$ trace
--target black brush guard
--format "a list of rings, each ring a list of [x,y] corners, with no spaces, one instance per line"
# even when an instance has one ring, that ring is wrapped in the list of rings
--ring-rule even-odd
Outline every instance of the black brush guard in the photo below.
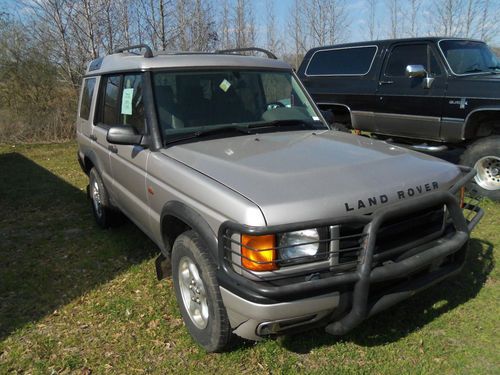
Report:
[[[347,292],[351,298],[350,309],[340,319],[326,326],[327,333],[337,335],[345,334],[365,319],[460,271],[463,265],[470,232],[477,224],[485,213],[476,204],[467,204],[463,207],[459,207],[459,202],[453,195],[475,175],[475,170],[465,167],[460,167],[466,174],[447,192],[436,192],[380,209],[370,216],[360,215],[283,225],[263,227],[251,227],[228,221],[222,224],[219,231],[219,264],[218,277],[221,285],[244,297],[263,303],[292,300],[334,291]],[[306,276],[302,273],[279,277],[275,279],[266,277],[259,280],[252,280],[234,271],[235,262],[231,260],[231,243],[238,242],[231,238],[233,234],[243,233],[257,235],[273,234],[311,228],[348,224],[364,224],[358,260],[353,270],[344,272],[335,271],[335,266],[329,266],[330,273],[314,273],[309,270]],[[407,249],[423,248],[409,256],[395,262],[386,262],[378,266],[374,266],[374,252],[378,231],[385,221],[444,204],[454,228],[453,232],[425,244],[409,243]],[[390,289],[386,289],[374,300],[370,293],[370,285],[403,279],[410,274],[418,275]],[[455,259],[441,267],[432,267],[433,262],[456,254]],[[464,218],[463,209],[470,211],[468,218]],[[258,276],[260,272],[248,272]]]

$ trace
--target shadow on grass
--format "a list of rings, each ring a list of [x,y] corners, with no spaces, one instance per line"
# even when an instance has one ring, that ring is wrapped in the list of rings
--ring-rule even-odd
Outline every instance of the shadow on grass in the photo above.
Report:
[[[107,231],[100,230],[95,226],[86,194],[19,153],[0,154],[0,341],[15,330],[37,320],[113,278],[133,265],[152,257],[158,251],[155,245],[133,224],[126,222],[122,227]],[[77,165],[69,165],[72,171],[77,171]]]
[[[475,297],[481,290],[494,266],[493,245],[489,242],[476,239],[472,239],[470,245],[466,263],[459,274],[422,292],[411,298],[370,318],[347,335],[340,337],[328,335],[320,328],[298,335],[284,336],[281,341],[283,347],[293,352],[300,353],[309,353],[312,349],[341,342],[353,342],[359,345],[368,347],[383,345],[396,341],[421,328],[438,317]]]

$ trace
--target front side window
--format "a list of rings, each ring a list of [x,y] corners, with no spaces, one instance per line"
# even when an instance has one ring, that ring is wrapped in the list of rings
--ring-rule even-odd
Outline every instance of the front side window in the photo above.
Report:
[[[93,96],[96,79],[94,78],[89,78],[84,81],[81,97],[81,101],[79,117],[83,119],[88,120],[90,115],[90,110],[92,98]]]
[[[131,74],[123,76],[123,85],[120,106],[120,120],[119,124],[133,125],[140,134],[145,134],[145,123],[143,99],[143,78],[142,74]]]
[[[322,128],[327,128],[320,120],[311,103],[290,71],[229,70],[187,72],[154,72],[153,77],[154,95],[160,126],[165,141],[179,134],[194,133],[211,128],[233,126],[247,128],[273,122],[294,122]]]
[[[400,45],[393,48],[389,57],[385,71],[385,75],[395,77],[404,77],[407,65],[423,65],[430,76],[437,76],[441,74],[441,70],[434,54],[429,45],[425,44],[411,44],[409,45]]]
[[[316,51],[313,55],[306,69],[305,74],[309,76],[320,75],[363,75],[368,73],[376,54],[377,50],[377,46],[365,46],[361,47],[357,47],[334,49]]]
[[[112,126],[118,124],[118,111],[117,111],[120,93],[121,75],[116,75],[112,76],[105,77],[104,85],[103,97],[101,111],[100,122],[106,125]]]
[[[140,134],[145,134],[146,131],[143,100],[143,76],[141,73],[105,76],[102,80],[99,117],[99,123],[103,125],[110,126],[131,125],[135,127]]]
[[[498,72],[500,69],[500,62],[485,43],[481,42],[464,40],[443,40],[439,42],[439,46],[452,71],[456,74],[464,74],[485,73]]]

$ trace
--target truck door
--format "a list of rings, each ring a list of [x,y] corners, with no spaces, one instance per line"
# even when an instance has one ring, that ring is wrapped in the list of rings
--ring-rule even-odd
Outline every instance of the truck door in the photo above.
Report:
[[[149,209],[146,188],[146,164],[151,151],[139,145],[109,145],[110,153],[110,161],[113,180],[113,193],[120,209],[146,233],[150,233],[148,213]],[[124,74],[121,78],[116,111],[117,120],[113,126],[132,125],[141,134],[147,134],[143,98],[143,73],[136,73]]]
[[[442,103],[446,87],[446,82],[444,70],[436,57],[436,53],[431,45],[427,43],[418,42],[414,43],[395,44],[391,46],[387,54],[381,71],[378,85],[376,111],[374,115],[376,132],[383,134],[422,139],[439,140],[442,110]],[[433,80],[429,89],[424,86],[424,78],[407,78],[405,74],[407,65],[422,65]]]

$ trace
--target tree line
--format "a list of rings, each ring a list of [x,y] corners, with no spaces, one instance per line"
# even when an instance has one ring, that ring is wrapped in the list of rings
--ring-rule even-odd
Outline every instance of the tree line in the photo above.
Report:
[[[432,35],[475,37],[488,41],[495,37],[499,31],[495,17],[500,7],[495,0],[366,0],[356,3],[362,6],[362,20],[348,0],[293,0],[284,15],[277,16],[277,1],[266,0],[262,14],[257,14],[252,0],[27,0],[16,3],[14,9],[0,11],[0,143],[15,142],[65,140],[73,137],[75,111],[79,85],[88,61],[111,52],[118,47],[146,43],[156,50],[177,51],[211,51],[218,49],[264,46],[297,67],[306,51],[313,46],[334,44],[350,40],[354,27],[363,29],[364,38],[371,39]]]

